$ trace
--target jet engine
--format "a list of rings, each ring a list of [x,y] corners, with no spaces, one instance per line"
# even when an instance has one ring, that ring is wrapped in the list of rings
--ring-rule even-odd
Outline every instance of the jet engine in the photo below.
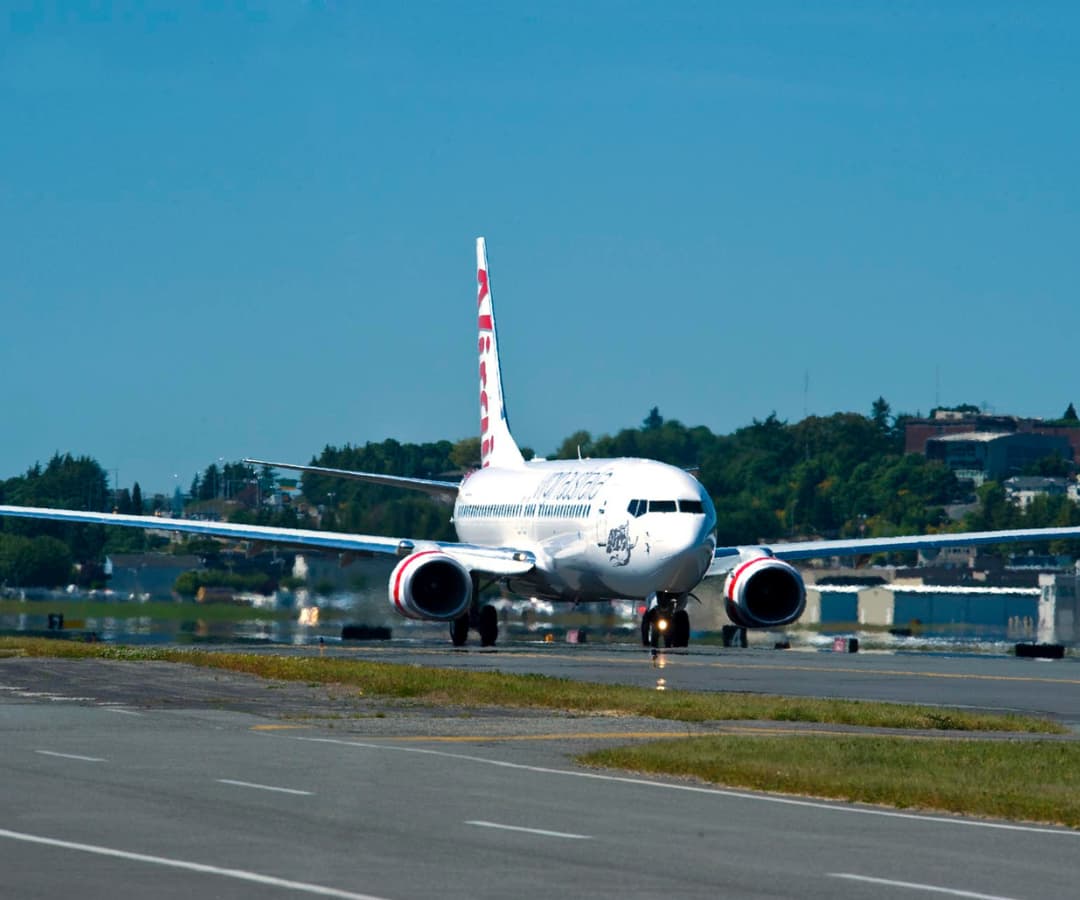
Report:
[[[767,628],[784,626],[797,620],[804,610],[806,597],[805,585],[800,574],[793,566],[762,551],[757,551],[754,555],[745,557],[728,575],[724,591],[726,613],[733,623],[741,627]]]
[[[472,597],[472,580],[469,570],[453,556],[438,550],[415,552],[401,560],[394,569],[389,579],[389,598],[398,613],[408,618],[447,621],[455,619],[468,610]]]

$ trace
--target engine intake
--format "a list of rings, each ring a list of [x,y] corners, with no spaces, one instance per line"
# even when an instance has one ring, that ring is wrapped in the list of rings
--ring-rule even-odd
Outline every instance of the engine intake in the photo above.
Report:
[[[472,579],[469,570],[453,556],[437,550],[416,552],[400,561],[392,572],[389,582],[389,599],[398,613],[408,618],[447,621],[455,619],[468,609],[472,598]]]
[[[790,564],[768,555],[756,555],[738,565],[728,576],[725,586],[725,609],[732,622],[738,626],[763,628],[784,626],[797,620],[804,611],[806,598],[805,585],[799,572]]]

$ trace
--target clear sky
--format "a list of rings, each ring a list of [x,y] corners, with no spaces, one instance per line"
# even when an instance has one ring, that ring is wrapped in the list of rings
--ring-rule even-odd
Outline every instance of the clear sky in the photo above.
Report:
[[[473,238],[487,236],[511,422],[519,442],[545,454],[580,427],[599,434],[637,425],[655,404],[664,416],[725,433],[775,411],[782,419],[869,408],[880,394],[899,412],[970,401],[1002,412],[1055,417],[1080,396],[1080,174],[1080,8],[1073,3],[933,2],[396,2],[11,0],[0,26],[0,479],[62,450],[93,455],[125,485],[167,492],[213,461],[250,455],[306,462],[326,444],[457,439],[478,433]]]

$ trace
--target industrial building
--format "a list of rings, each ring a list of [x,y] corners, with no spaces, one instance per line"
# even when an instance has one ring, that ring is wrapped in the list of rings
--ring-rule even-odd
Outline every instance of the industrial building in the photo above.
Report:
[[[959,478],[981,484],[987,480],[1001,481],[1008,477],[1021,474],[1029,467],[1048,457],[1057,456],[1070,462],[1074,460],[1073,447],[1065,436],[1025,432],[968,432],[947,434],[928,439],[925,443],[925,454],[928,459],[941,461]]]

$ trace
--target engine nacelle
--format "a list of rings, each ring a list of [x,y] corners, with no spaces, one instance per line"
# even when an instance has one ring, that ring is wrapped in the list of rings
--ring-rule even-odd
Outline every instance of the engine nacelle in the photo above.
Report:
[[[453,620],[469,609],[472,597],[472,579],[469,570],[454,557],[439,550],[415,552],[400,561],[392,572],[389,582],[389,599],[398,613],[408,618],[446,621]]]
[[[735,626],[760,628],[779,627],[795,622],[804,611],[806,598],[805,584],[800,574],[792,565],[764,553],[742,560],[728,575],[725,585],[725,611]]]

